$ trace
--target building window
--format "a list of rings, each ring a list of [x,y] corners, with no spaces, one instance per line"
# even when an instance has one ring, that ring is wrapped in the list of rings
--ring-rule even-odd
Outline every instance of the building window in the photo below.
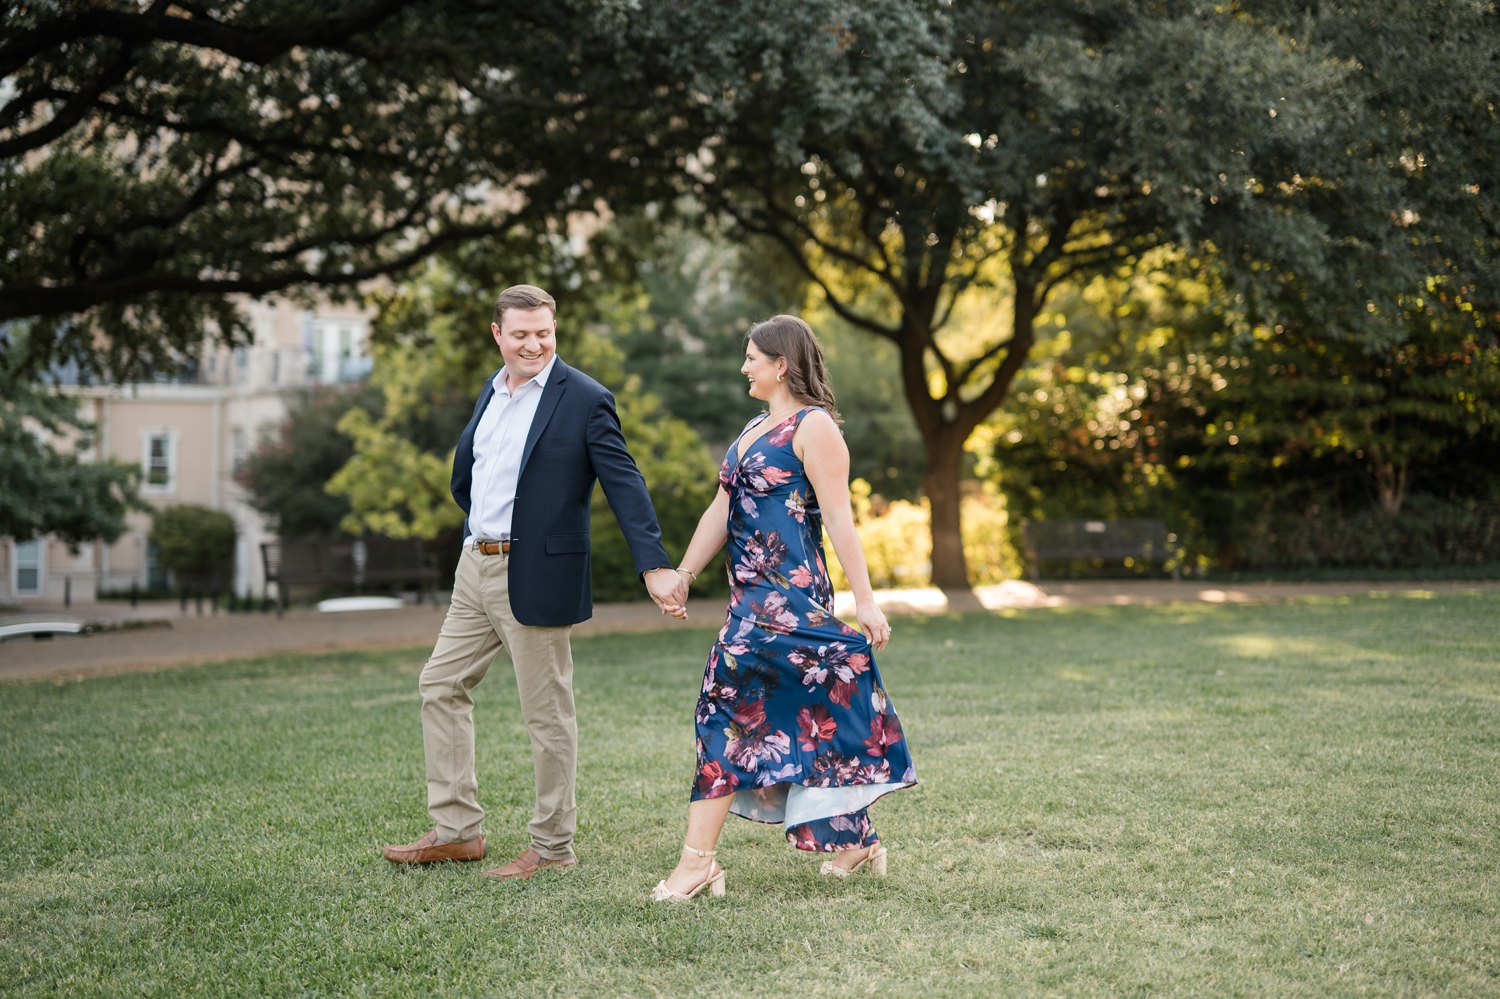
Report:
[[[248,455],[247,431],[242,427],[233,427],[232,432],[232,467],[234,472],[238,473],[242,468]]]
[[[144,467],[144,490],[148,492],[166,493],[172,491],[174,483],[175,462],[173,434],[166,432],[154,432],[146,435],[146,443]]]
[[[41,593],[42,557],[42,545],[40,539],[14,542],[14,569],[13,592],[19,595],[35,595]]]
[[[363,323],[357,320],[320,320],[312,324],[309,337],[310,349],[310,373],[314,380],[324,383],[359,381],[369,375],[371,360],[364,352],[365,329]]]

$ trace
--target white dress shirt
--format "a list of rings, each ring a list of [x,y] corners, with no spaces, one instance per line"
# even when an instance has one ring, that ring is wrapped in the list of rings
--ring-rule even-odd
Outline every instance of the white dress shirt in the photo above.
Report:
[[[555,354],[543,370],[511,392],[504,367],[494,378],[495,391],[475,430],[471,488],[471,508],[468,520],[469,534],[465,541],[466,546],[478,539],[489,540],[509,539],[525,443],[549,376],[557,360]]]

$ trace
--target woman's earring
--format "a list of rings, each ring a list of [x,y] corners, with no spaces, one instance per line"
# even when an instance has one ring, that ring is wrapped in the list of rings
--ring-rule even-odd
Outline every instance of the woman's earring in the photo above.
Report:
[[[776,381],[779,383],[783,381],[783,375],[779,371],[776,377]]]

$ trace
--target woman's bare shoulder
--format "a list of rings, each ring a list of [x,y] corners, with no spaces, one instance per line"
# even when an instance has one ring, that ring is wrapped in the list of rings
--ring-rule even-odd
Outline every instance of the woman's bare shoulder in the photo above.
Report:
[[[798,427],[793,440],[794,446],[800,454],[804,448],[809,447],[820,450],[827,448],[846,448],[841,432],[837,424],[825,410],[818,408],[807,413]]]

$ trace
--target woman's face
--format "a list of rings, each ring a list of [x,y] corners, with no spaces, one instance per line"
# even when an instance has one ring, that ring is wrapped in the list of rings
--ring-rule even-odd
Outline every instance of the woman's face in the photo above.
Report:
[[[787,363],[784,358],[773,358],[761,351],[752,340],[747,343],[745,360],[740,370],[749,379],[749,396],[764,401],[769,401],[776,393],[779,386],[784,383],[777,380],[778,374],[784,378]]]

